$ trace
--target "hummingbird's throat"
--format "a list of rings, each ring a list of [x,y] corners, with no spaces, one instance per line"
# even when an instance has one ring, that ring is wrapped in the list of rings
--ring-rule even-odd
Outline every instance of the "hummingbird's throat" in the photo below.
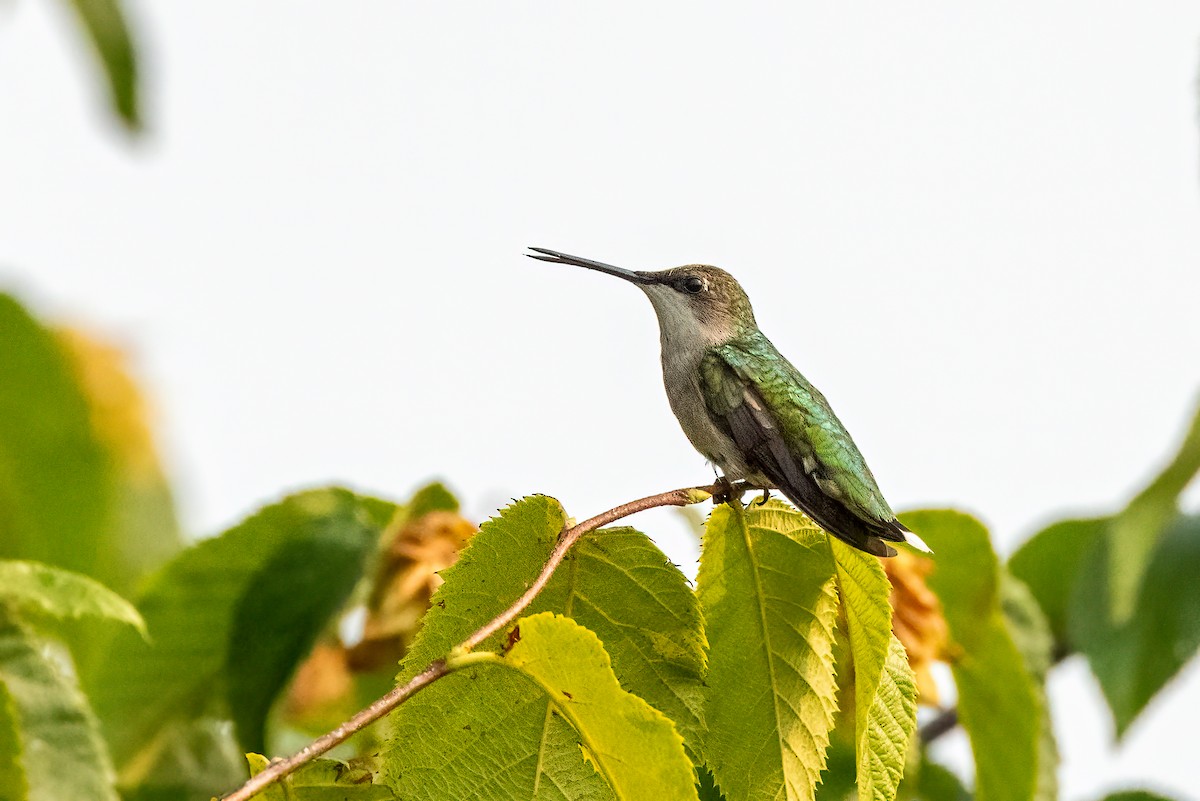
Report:
[[[658,319],[663,347],[677,348],[686,351],[702,351],[729,341],[737,334],[731,318],[719,313],[718,309],[703,305],[693,296],[685,295],[668,286],[660,285],[645,285],[641,287],[651,302]]]

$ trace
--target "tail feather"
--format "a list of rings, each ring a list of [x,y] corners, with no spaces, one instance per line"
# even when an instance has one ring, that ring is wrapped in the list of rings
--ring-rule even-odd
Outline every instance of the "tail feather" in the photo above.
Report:
[[[891,527],[894,533],[898,535],[894,541],[903,542],[920,551],[927,554],[933,554],[933,550],[916,534],[897,520],[893,519],[891,523]],[[893,539],[885,536],[888,539]]]

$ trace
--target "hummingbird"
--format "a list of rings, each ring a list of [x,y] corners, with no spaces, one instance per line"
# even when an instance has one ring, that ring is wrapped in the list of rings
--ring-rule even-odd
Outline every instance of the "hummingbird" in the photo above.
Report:
[[[760,331],[746,293],[730,273],[714,266],[695,264],[658,271],[634,271],[548,249],[531,247],[527,256],[544,261],[577,266],[619,277],[638,286],[650,300],[659,322],[663,378],[670,405],[689,441],[707,460],[722,471],[726,482],[741,481],[765,491],[775,488],[828,533],[858,549],[884,558],[897,554],[888,542],[905,542],[928,553],[929,548],[894,516],[862,454],[824,396],[794,367]]]

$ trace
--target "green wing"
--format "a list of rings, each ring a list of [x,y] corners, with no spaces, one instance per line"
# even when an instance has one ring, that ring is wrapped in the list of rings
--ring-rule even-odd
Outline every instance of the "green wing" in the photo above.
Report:
[[[707,353],[701,363],[701,386],[711,418],[736,443],[754,467],[773,480],[778,488],[829,532],[872,553],[888,550],[883,543],[871,542],[873,537],[902,542],[904,530],[897,522],[857,447],[823,396],[759,333],[716,347]]]

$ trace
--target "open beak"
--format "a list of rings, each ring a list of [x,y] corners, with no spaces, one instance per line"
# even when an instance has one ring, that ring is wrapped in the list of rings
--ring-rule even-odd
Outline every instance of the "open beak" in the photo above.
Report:
[[[637,284],[652,284],[657,283],[657,279],[646,273],[633,271],[592,260],[566,254],[557,251],[536,247],[529,247],[534,253],[524,254],[532,258],[553,263],[557,263],[578,266],[616,276]]]

